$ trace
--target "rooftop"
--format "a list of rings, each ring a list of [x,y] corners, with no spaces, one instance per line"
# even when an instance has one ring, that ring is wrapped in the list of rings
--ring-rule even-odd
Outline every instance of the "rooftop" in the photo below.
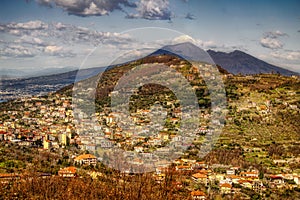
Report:
[[[83,154],[78,156],[74,159],[77,160],[92,159],[96,159],[96,157],[94,155],[90,154]]]

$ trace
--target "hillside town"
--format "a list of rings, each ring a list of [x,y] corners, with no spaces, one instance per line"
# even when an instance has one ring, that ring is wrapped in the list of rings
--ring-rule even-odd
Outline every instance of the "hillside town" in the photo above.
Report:
[[[105,128],[98,130],[98,135],[88,133],[79,135],[76,131],[74,121],[71,97],[60,94],[54,94],[50,96],[23,98],[12,101],[9,109],[1,109],[0,140],[3,146],[11,144],[18,146],[38,149],[41,152],[58,153],[62,149],[69,154],[68,166],[62,167],[55,172],[40,174],[44,178],[56,176],[64,178],[82,178],[88,176],[94,179],[104,176],[103,172],[97,171],[97,166],[105,164],[105,154],[102,150],[116,147],[141,154],[148,154],[158,149],[164,149],[168,142],[176,139],[176,134],[169,129],[165,129],[154,135],[149,135],[150,130],[146,128],[140,128],[139,136],[131,140],[133,133],[127,130],[126,132],[116,126],[116,121],[118,113],[96,112],[95,116]],[[180,174],[172,184],[178,188],[188,188],[191,199],[211,199],[214,191],[226,197],[237,195],[243,199],[255,199],[253,195],[257,197],[268,197],[273,192],[283,193],[292,190],[300,190],[300,175],[298,170],[289,169],[285,164],[290,163],[300,163],[300,158],[293,156],[287,159],[276,156],[271,158],[273,169],[258,169],[255,164],[239,165],[207,162],[192,155],[190,150],[168,164],[157,165],[151,173],[156,182],[163,182],[170,173]],[[254,110],[260,115],[265,117],[275,109],[268,100],[264,103],[251,102],[238,108],[239,112],[244,112],[248,110]],[[22,180],[23,174],[18,171],[8,173],[0,162],[0,179],[2,183],[11,181]],[[135,122],[142,127],[149,123],[148,119],[150,110],[140,109],[132,115]],[[245,145],[243,149],[246,154],[264,154],[262,148]],[[299,112],[298,107],[291,103],[278,100],[278,103],[295,112]],[[180,115],[175,113],[169,121],[173,128],[178,126]],[[208,132],[205,125],[199,128],[199,143],[201,139],[201,134],[204,135]],[[134,160],[130,163],[138,166],[144,164],[142,160]],[[83,127],[86,132],[95,128],[92,123],[90,127]],[[210,118],[209,114],[203,112],[203,118]],[[130,176],[131,171],[124,171],[125,175]],[[76,151],[70,150],[75,148]]]

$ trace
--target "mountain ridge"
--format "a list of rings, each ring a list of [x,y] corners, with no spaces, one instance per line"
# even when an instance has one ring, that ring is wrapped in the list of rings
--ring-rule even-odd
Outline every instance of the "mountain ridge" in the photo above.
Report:
[[[271,64],[245,52],[239,50],[235,50],[228,53],[220,51],[215,51],[210,49],[206,51],[189,42],[186,42],[173,45],[168,45],[161,48],[149,55],[169,54],[172,55],[176,55],[187,60],[194,61],[203,61],[209,63],[213,63],[220,66],[224,69],[230,73],[235,74],[249,75],[278,73],[282,75],[288,76],[295,75],[299,75],[299,73],[277,66]]]

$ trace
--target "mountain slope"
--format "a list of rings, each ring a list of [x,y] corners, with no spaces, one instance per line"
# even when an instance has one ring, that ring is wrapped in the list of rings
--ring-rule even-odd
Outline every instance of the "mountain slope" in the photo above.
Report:
[[[244,52],[236,50],[232,52],[228,53],[222,52],[217,52],[212,50],[208,50],[209,55],[211,56],[215,63],[221,66],[225,69],[231,73],[236,74],[250,74],[271,73],[280,73],[280,74],[288,76],[293,75],[297,75],[297,73],[292,71],[275,66],[263,61],[248,54]]]

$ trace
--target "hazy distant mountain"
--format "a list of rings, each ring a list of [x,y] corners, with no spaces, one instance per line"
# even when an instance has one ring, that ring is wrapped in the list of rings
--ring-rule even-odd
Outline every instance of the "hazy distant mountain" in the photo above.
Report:
[[[21,77],[21,75],[28,75],[23,71],[15,69],[10,69],[2,68],[4,69],[0,69],[0,80],[6,78],[4,79],[15,78]]]
[[[202,62],[213,63],[213,61],[207,52],[200,48],[189,42],[184,42],[186,43],[181,43],[173,45],[168,45],[156,51],[149,55],[153,55],[166,54],[175,55],[185,59],[189,61],[198,61]]]
[[[76,70],[76,69],[77,68],[69,66],[71,67],[54,68],[38,69],[31,70],[27,70],[9,69],[11,68],[4,69],[0,69],[0,76],[2,79],[15,78],[25,78],[42,76],[46,76],[55,74],[59,74],[68,72]]]
[[[244,52],[238,50],[228,53],[221,52],[217,52],[212,50],[207,51],[212,58],[216,64],[220,65],[221,67],[225,69],[229,72],[235,74],[249,74],[270,73],[279,73],[282,75],[291,76],[289,75],[294,75],[298,74],[298,73],[272,65],[259,59],[252,56]]]
[[[77,68],[76,67],[68,66],[70,67],[54,68],[47,68],[45,69],[37,70],[30,75],[30,77],[45,76],[47,76],[57,74],[67,73],[73,71],[77,71]]]
[[[39,76],[27,78],[17,78],[13,80],[15,84],[25,87],[30,84],[30,85],[41,84],[39,85],[59,84],[69,84],[74,83],[75,79],[78,81],[94,76],[98,74],[104,70],[104,68],[100,67],[99,68],[95,68],[81,69],[79,74],[78,71],[79,70],[75,70],[67,72],[50,75]],[[3,87],[3,83],[4,85],[6,81],[5,79],[1,81]],[[9,82],[11,82],[10,79]]]

